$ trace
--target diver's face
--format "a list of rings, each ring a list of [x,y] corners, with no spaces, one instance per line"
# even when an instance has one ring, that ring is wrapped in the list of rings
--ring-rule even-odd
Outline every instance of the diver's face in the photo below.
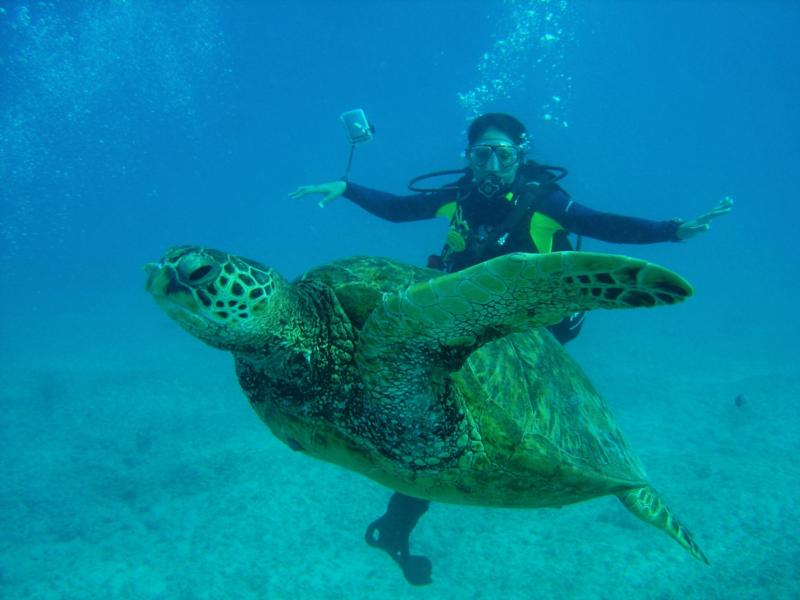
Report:
[[[510,185],[515,179],[520,162],[521,152],[519,148],[508,135],[494,128],[488,128],[467,150],[466,155],[476,182],[481,182],[491,175],[498,177],[503,184]]]

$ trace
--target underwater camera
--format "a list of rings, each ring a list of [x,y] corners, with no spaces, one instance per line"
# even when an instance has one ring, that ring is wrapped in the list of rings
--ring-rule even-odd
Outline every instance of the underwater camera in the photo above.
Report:
[[[373,139],[375,128],[369,122],[363,109],[355,109],[340,114],[340,120],[345,128],[347,138],[351,146],[349,157],[345,173],[341,180],[347,181],[351,168],[355,148],[357,144],[369,141]]]
[[[368,121],[365,113],[363,109],[354,109],[341,114],[340,119],[344,126],[349,143],[354,145],[372,140],[374,133],[374,128]]]

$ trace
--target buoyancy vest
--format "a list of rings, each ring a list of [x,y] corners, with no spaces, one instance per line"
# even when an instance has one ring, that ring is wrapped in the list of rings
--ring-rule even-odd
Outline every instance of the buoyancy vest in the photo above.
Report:
[[[457,271],[501,255],[516,251],[544,253],[572,249],[565,230],[555,219],[537,211],[537,206],[545,195],[558,191],[567,194],[556,182],[567,173],[562,168],[539,165],[531,160],[523,165],[510,189],[500,190],[489,198],[479,193],[474,186],[462,188],[455,200],[442,206],[437,213],[450,218],[450,228],[444,248],[438,257],[433,257],[429,264],[449,272]]]

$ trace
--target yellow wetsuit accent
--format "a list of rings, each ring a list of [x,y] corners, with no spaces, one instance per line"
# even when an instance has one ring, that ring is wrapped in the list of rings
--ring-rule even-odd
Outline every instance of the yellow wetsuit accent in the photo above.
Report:
[[[452,219],[457,209],[457,205],[456,201],[452,201],[445,204],[440,207],[435,214],[436,217],[445,217],[449,220]]]
[[[557,221],[541,213],[535,212],[531,218],[529,231],[532,240],[539,253],[552,253],[553,239],[556,232],[564,229]]]

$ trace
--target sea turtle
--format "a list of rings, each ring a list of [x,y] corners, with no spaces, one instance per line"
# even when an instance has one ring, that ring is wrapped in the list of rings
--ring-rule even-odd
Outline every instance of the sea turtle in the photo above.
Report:
[[[580,310],[646,307],[678,303],[693,293],[690,285],[673,272],[638,259],[593,253],[509,254],[451,274],[372,257],[349,258],[316,268],[291,283],[272,269],[257,262],[205,247],[185,246],[170,249],[158,263],[148,265],[147,289],[166,313],[190,333],[210,345],[233,353],[239,381],[255,411],[278,439],[296,451],[343,466],[404,494],[434,501],[500,507],[556,507],[613,494],[638,517],[668,533],[695,558],[708,562],[688,530],[678,521],[648,481],[639,462],[620,433],[606,405],[582,371],[544,327]]]

